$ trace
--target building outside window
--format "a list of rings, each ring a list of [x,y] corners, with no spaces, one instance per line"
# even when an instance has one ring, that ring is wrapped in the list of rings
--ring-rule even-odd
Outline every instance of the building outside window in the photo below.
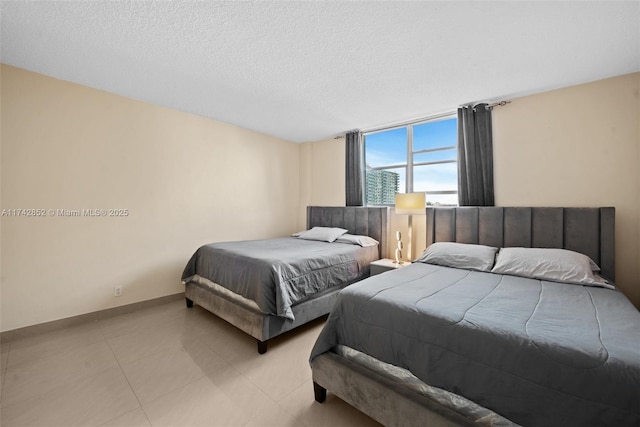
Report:
[[[386,170],[368,170],[366,173],[366,205],[390,205],[394,204],[394,195],[398,192],[400,175],[398,173]]]
[[[458,205],[457,154],[457,116],[452,114],[392,128],[364,133],[365,143],[365,200],[367,205],[394,205],[395,192],[426,192],[427,205]]]

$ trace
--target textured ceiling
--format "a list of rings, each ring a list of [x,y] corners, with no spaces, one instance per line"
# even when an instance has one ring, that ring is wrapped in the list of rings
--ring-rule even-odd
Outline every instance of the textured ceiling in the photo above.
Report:
[[[1,62],[143,101],[209,117],[295,142],[325,139],[355,128],[365,129],[449,111],[461,104],[526,94],[640,71],[640,2],[543,2],[533,1],[489,2],[465,1],[385,2],[231,2],[25,1],[1,1]]]

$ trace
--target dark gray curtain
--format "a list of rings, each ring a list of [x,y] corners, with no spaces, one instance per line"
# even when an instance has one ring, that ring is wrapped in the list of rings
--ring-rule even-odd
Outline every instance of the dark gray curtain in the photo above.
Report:
[[[346,206],[364,206],[364,144],[362,134],[357,131],[346,133]]]
[[[475,106],[466,106],[458,109],[458,158],[459,206],[494,206],[493,162],[492,131],[491,108],[484,104],[479,104]]]

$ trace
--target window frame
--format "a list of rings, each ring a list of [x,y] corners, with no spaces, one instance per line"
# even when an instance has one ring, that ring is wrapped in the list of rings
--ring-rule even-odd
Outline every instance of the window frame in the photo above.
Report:
[[[457,111],[451,111],[434,116],[396,125],[364,131],[362,133],[364,140],[364,172],[365,176],[364,201],[365,206],[395,206],[392,204],[370,204],[367,202],[366,179],[366,172],[376,170],[405,169],[405,192],[408,193],[414,192],[413,186],[414,182],[414,168],[418,166],[427,166],[439,164],[445,164],[458,163],[458,159],[457,155],[458,145],[433,148],[414,151],[413,148],[414,143],[413,132],[414,126],[419,126],[424,124],[453,119],[458,119],[457,115]],[[406,135],[407,141],[406,154],[407,158],[405,163],[397,163],[367,168],[366,157],[366,137],[378,133],[389,131],[406,127]],[[456,149],[456,160],[440,160],[421,162],[414,162],[414,156],[425,153],[449,150]],[[458,194],[460,189],[456,188],[456,190],[438,190],[424,191],[428,201],[428,195],[437,195]]]

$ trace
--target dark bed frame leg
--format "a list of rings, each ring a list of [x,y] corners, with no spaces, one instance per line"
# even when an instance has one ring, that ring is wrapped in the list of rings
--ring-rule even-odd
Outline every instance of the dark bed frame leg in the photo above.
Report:
[[[267,341],[263,341],[257,340],[257,344],[258,352],[259,354],[263,354],[267,352]]]
[[[326,389],[315,382],[313,382],[315,400],[320,403],[324,403],[326,399],[326,395],[327,391]]]
[[[185,298],[186,302],[186,307],[188,308],[192,308],[194,303],[193,302],[193,301],[188,298]]]

